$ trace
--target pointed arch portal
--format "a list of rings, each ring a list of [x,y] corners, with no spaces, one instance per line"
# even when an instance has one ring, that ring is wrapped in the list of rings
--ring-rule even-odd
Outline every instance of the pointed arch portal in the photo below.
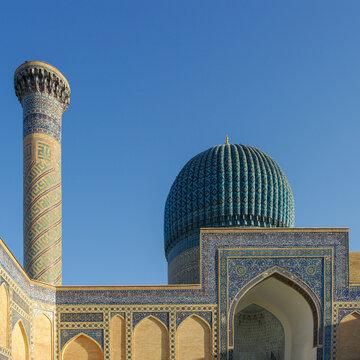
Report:
[[[318,306],[307,292],[289,278],[277,272],[273,272],[266,278],[260,280],[248,289],[241,291],[230,306],[229,317],[232,337],[229,341],[230,348],[233,348],[233,360],[239,360],[244,358],[258,360],[265,358],[280,360],[315,360],[317,351],[318,317],[319,312]],[[262,339],[256,342],[253,338]],[[259,327],[259,321],[263,325]]]

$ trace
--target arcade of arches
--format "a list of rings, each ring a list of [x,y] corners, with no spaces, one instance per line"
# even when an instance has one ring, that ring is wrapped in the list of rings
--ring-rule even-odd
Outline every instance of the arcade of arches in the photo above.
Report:
[[[151,316],[149,316],[140,321],[134,328],[133,337],[133,348],[134,360],[169,360],[169,337],[167,328],[162,322]],[[193,315],[185,319],[179,326],[176,333],[176,359],[183,360],[211,360],[211,335],[209,325],[203,320],[197,316]],[[98,343],[86,335],[82,334],[70,340],[65,346],[63,352],[62,360],[103,360],[103,354]],[[125,345],[125,320],[120,316],[114,316],[110,322],[110,338],[111,360],[126,360]]]

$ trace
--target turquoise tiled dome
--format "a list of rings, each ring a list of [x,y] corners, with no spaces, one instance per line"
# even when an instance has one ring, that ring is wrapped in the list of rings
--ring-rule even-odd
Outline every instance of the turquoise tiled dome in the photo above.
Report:
[[[294,225],[294,199],[289,183],[283,172],[273,159],[257,148],[238,144],[226,144],[213,147],[199,154],[190,160],[182,169],[173,184],[166,200],[164,230],[166,256],[177,243],[202,227],[236,227],[249,226],[272,227],[290,227]]]

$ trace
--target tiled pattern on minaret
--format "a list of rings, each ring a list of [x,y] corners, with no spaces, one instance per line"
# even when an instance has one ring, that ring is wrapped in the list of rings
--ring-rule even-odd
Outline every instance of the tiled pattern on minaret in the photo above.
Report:
[[[54,68],[47,64],[39,62],[28,62],[19,67],[15,73],[15,90],[23,109],[23,116],[24,188],[24,268],[32,279],[55,285],[61,285],[62,223],[61,166],[61,118],[69,103],[70,90],[66,79]]]

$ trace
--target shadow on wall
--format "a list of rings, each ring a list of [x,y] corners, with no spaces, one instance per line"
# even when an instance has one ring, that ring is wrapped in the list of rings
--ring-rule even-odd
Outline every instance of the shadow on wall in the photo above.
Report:
[[[360,312],[357,311],[350,314],[343,318],[337,330],[337,360],[360,360]]]
[[[337,334],[337,347],[336,360],[360,360],[360,311],[356,311],[343,318],[339,326],[335,325],[326,329],[330,333]],[[234,356],[233,350],[229,350],[229,354],[223,353],[221,354],[221,358],[229,356],[229,360],[234,360],[243,359],[238,357]],[[323,349],[318,349],[317,354],[317,359],[320,360],[327,356],[323,354]],[[279,360],[275,357],[271,358],[270,354],[267,360]],[[253,358],[257,360],[257,359],[255,354]],[[326,355],[331,356],[331,353]],[[252,359],[251,356],[247,358]]]

